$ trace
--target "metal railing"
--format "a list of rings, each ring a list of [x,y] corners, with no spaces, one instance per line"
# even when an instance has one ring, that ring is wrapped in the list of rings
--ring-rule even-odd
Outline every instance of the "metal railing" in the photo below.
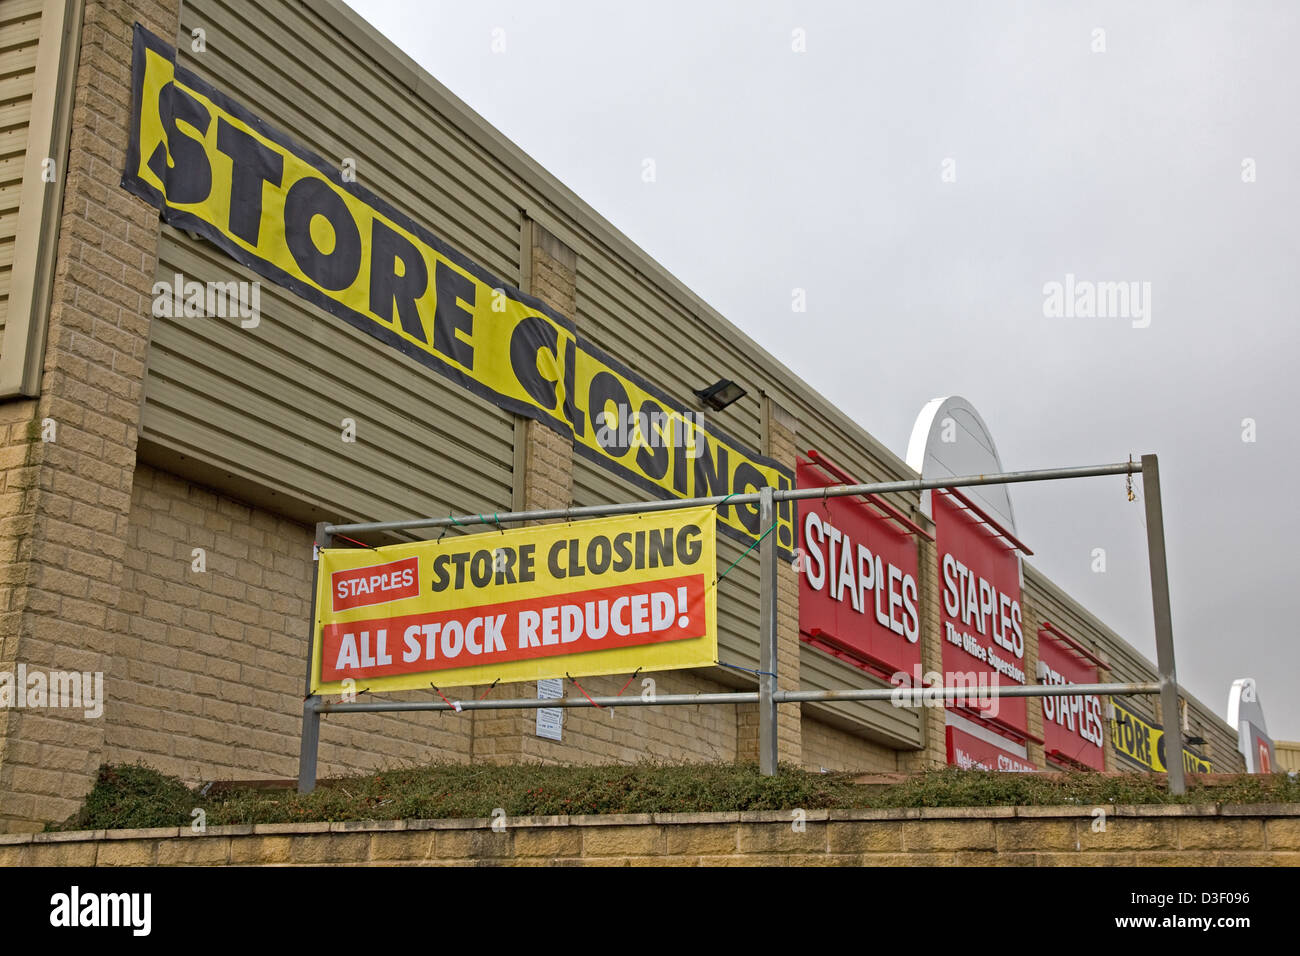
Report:
[[[768,487],[752,493],[684,499],[658,500],[506,513],[343,524],[318,523],[315,542],[320,549],[332,546],[334,536],[481,524],[494,525],[553,519],[575,519],[728,504],[759,504],[759,528],[769,528],[775,520],[776,502],[1117,475],[1142,474],[1157,652],[1158,682],[968,687],[924,687],[903,690],[936,697],[974,699],[1088,696],[1160,696],[1166,729],[1168,781],[1171,794],[1184,794],[1183,737],[1179,713],[1157,456],[1145,455],[1137,462],[956,477],[920,479],[780,490]],[[770,534],[760,539],[759,656],[759,687],[754,691],[621,697],[585,697],[417,701],[329,702],[311,693],[312,647],[314,641],[316,580],[314,576],[298,789],[305,794],[315,788],[321,714],[328,713],[498,710],[551,708],[759,704],[760,772],[770,776],[777,771],[777,707],[781,704],[842,701],[884,701],[896,699],[900,688],[850,688],[830,690],[780,690],[777,686],[777,545]]]

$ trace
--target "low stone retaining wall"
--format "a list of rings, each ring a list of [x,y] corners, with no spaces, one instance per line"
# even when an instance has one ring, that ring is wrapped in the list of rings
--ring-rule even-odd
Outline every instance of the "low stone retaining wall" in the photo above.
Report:
[[[210,827],[203,834],[184,828],[0,835],[0,865],[493,865],[1169,865],[1300,865],[1300,806],[1292,804],[1258,805],[948,808],[724,813],[527,817],[499,820],[465,819],[274,824]]]

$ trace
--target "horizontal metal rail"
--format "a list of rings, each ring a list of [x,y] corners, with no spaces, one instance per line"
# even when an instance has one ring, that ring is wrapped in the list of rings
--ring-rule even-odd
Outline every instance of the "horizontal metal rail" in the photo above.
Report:
[[[1143,683],[1107,683],[1056,685],[1000,685],[995,687],[959,686],[932,686],[806,691],[776,691],[775,697],[778,703],[790,703],[832,701],[891,701],[901,699],[926,699],[956,697],[967,700],[979,700],[997,698],[1021,698],[1067,696],[1104,696],[1155,695],[1161,693],[1163,686],[1160,682]]]
[[[515,512],[472,514],[456,516],[415,518],[394,521],[327,524],[324,529],[327,534],[364,534],[424,528],[595,517],[720,505],[725,501],[729,505],[758,504],[761,492],[684,499],[671,499]],[[1141,473],[1142,467],[1139,462],[1123,462],[1108,465],[1072,467],[979,475],[904,480],[800,489],[775,489],[771,495],[776,502],[976,486]]]
[[[776,773],[776,705],[809,702],[856,701],[887,701],[903,707],[1000,698],[1160,695],[1165,713],[1177,713],[1178,693],[1172,642],[1157,459],[1149,454],[1139,463],[1132,460],[1115,464],[788,489],[764,488],[755,492],[684,499],[666,499],[559,509],[317,525],[316,540],[319,547],[332,547],[333,536],[444,527],[574,519],[723,505],[757,505],[766,526],[772,522],[775,502],[822,499],[1116,475],[1143,474],[1159,656],[1160,682],[1059,685],[935,686],[824,690],[778,690],[776,686],[775,545],[766,535],[759,537],[762,587],[760,598],[760,678],[758,691],[720,693],[634,696],[411,701],[329,702],[311,693],[312,663],[309,653],[299,771],[299,792],[309,793],[315,786],[320,717],[327,713],[556,709],[758,703],[760,712],[760,766],[764,774]],[[1170,793],[1185,792],[1182,763],[1175,760],[1169,770]],[[1175,753],[1182,749],[1182,729],[1176,719],[1168,721],[1169,745]],[[310,620],[315,621],[315,586]]]
[[[830,701],[904,701],[942,698],[975,701],[996,698],[1067,696],[1135,696],[1160,694],[1163,685],[1157,682],[1143,683],[1105,683],[1060,685],[936,686],[827,690],[777,691],[772,695],[776,703],[792,703]],[[730,704],[752,704],[760,701],[759,691],[672,695],[575,697],[546,699],[520,698],[480,699],[456,701],[319,702],[315,708],[318,713],[413,711],[452,711],[597,707],[662,706]]]
[[[755,691],[700,694],[659,695],[646,698],[640,696],[614,697],[525,698],[479,699],[447,702],[438,701],[357,703],[337,703],[321,702],[316,708],[319,713],[353,712],[487,710],[567,708],[599,706],[608,707],[708,704],[734,704],[755,703],[759,702],[759,693]]]

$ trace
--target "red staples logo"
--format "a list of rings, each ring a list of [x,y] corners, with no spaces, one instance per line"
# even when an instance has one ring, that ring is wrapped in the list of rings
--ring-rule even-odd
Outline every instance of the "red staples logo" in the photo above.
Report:
[[[332,609],[337,612],[359,607],[380,604],[417,596],[419,592],[418,557],[412,557],[393,562],[331,573]]]

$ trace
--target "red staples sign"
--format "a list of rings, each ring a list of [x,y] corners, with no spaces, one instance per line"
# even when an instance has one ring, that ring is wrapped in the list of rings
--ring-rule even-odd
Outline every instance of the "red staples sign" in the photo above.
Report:
[[[805,502],[800,510],[801,562],[799,613],[801,639],[846,661],[888,677],[895,672],[918,673],[921,665],[917,548],[915,540],[858,498],[837,497]],[[817,487],[835,483],[812,464],[800,463],[797,470],[798,487]]]
[[[965,769],[1007,772],[1034,772],[1037,768],[1027,760],[953,726],[948,726],[946,730],[947,756],[949,765]]]
[[[332,611],[337,612],[358,607],[382,604],[419,595],[419,569],[417,556],[401,560],[359,568],[332,572],[331,577]]]
[[[1058,762],[1080,764],[1098,771],[1104,770],[1104,728],[1101,698],[1094,695],[1083,696],[1042,698],[1044,749],[1049,761],[1055,756]],[[1043,628],[1039,633],[1039,683],[1052,685],[1097,683],[1097,669],[1058,636]]]
[[[963,672],[988,675],[990,682],[1025,684],[1019,557],[1005,540],[949,494],[934,492],[932,499],[940,573],[940,620],[944,673]],[[980,711],[970,712],[1025,737],[1029,734],[1025,698],[1004,698]]]

